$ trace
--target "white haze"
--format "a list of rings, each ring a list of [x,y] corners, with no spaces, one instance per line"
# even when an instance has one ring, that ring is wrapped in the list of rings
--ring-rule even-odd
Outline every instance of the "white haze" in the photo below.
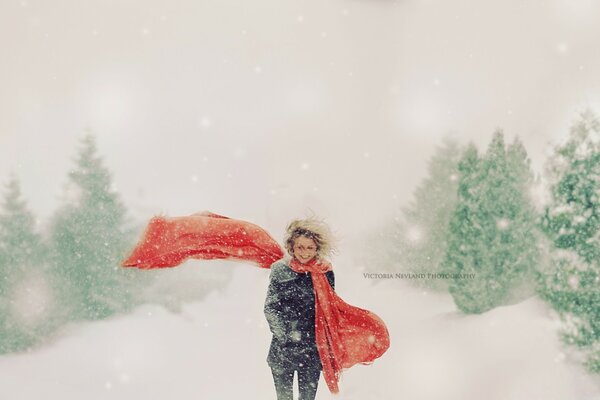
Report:
[[[408,201],[435,146],[445,134],[465,142],[471,139],[483,150],[495,128],[503,128],[509,140],[517,134],[522,138],[539,172],[550,141],[562,137],[579,109],[598,106],[600,28],[596,21],[600,6],[591,0],[481,1],[316,1],[282,2],[273,0],[177,1],[21,1],[0,2],[0,180],[7,180],[11,170],[21,179],[23,192],[42,225],[60,203],[80,137],[87,128],[97,135],[100,153],[114,176],[115,185],[136,219],[144,221],[157,212],[180,216],[205,209],[255,221],[279,234],[287,219],[313,211],[327,218],[346,235],[357,234],[380,223],[392,210]]]
[[[342,240],[340,256],[334,260],[338,291],[349,303],[376,311],[389,324],[393,346],[380,361],[346,371],[340,399],[543,399],[548,400],[599,399],[600,385],[597,376],[588,376],[557,340],[555,318],[537,298],[475,317],[457,314],[449,296],[421,292],[395,279],[373,286],[357,272],[358,245],[366,233],[410,200],[415,187],[425,175],[426,162],[444,136],[474,142],[483,151],[495,129],[503,128],[509,141],[520,135],[539,173],[548,151],[548,142],[562,138],[579,110],[588,107],[600,111],[600,24],[600,4],[591,0],[404,0],[348,0],[282,2],[274,0],[134,1],[129,0],[51,1],[0,1],[0,182],[6,181],[12,171],[20,179],[24,196],[43,228],[61,200],[81,135],[89,128],[97,137],[99,150],[134,221],[141,225],[154,214],[183,215],[206,210],[258,223],[280,240],[287,221],[313,211],[327,219]],[[186,304],[179,315],[148,303],[129,315],[92,323],[69,325],[54,341],[30,354],[0,356],[0,398],[122,399],[205,398],[274,398],[272,378],[265,360],[270,337],[262,311],[267,279],[266,271],[240,265],[235,267],[234,280],[224,293],[215,292],[205,301]],[[34,320],[41,311],[37,300],[23,297],[15,306],[30,310]],[[322,379],[318,399],[329,396]]]

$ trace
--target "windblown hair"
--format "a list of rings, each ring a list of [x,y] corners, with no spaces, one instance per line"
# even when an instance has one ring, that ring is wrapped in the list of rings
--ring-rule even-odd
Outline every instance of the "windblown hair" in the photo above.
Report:
[[[323,221],[315,217],[311,217],[304,219],[294,220],[290,222],[286,230],[285,241],[285,247],[289,254],[293,256],[293,248],[295,240],[299,237],[302,236],[313,240],[317,247],[317,257],[321,258],[329,258],[332,254],[336,252],[333,235],[328,225]]]

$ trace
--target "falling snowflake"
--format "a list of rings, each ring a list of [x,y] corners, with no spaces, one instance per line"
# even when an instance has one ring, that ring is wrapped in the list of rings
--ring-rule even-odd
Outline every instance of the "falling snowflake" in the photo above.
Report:
[[[211,126],[212,124],[212,123],[209,117],[204,116],[203,118],[202,116],[199,122],[199,127],[203,128],[207,128]]]
[[[414,243],[418,242],[421,240],[423,235],[422,230],[419,226],[414,226],[409,228],[407,232],[407,236],[410,241]]]
[[[558,53],[564,54],[565,53],[568,51],[568,47],[566,43],[562,42],[558,43],[556,48]]]
[[[568,278],[568,283],[570,287],[574,290],[578,289],[579,285],[579,278],[575,275],[573,275]]]
[[[506,230],[507,229],[509,225],[509,221],[505,218],[500,218],[502,219],[498,219],[496,223],[498,229],[502,230]]]

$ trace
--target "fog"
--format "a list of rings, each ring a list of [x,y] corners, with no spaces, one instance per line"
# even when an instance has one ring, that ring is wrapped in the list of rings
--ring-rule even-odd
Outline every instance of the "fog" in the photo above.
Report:
[[[558,339],[556,315],[538,297],[477,316],[459,314],[449,295],[417,289],[395,279],[374,285],[354,271],[364,270],[358,243],[409,201],[415,188],[426,175],[427,161],[445,137],[476,144],[483,152],[496,129],[504,130],[508,143],[518,135],[528,150],[534,171],[540,173],[552,143],[566,136],[573,120],[587,107],[600,113],[600,3],[592,0],[364,0],[294,1],[258,0],[148,1],[114,0],[65,1],[1,0],[0,5],[0,183],[7,182],[13,172],[20,181],[23,195],[43,231],[61,203],[82,135],[93,132],[99,151],[132,220],[141,228],[154,214],[185,215],[205,210],[257,223],[281,241],[287,221],[313,212],[327,220],[340,240],[341,254],[332,261],[338,271],[336,289],[349,303],[375,311],[390,325],[391,351],[371,366],[354,368],[345,375],[342,398],[473,399],[539,398],[552,399],[593,398],[600,386],[597,375],[588,374]],[[176,393],[180,397],[228,398],[255,393],[265,398],[274,396],[272,378],[265,362],[270,335],[262,310],[268,274],[245,266],[234,266],[231,283],[223,293],[214,291],[203,301],[188,301],[176,313],[150,301],[128,314],[93,322],[68,324],[40,349],[0,357],[0,374],[9,378],[0,388],[8,396],[32,399],[55,394],[64,398],[130,398],[141,393],[150,398]],[[179,295],[197,283],[174,271],[178,278],[167,282]],[[323,379],[318,397],[328,396]],[[45,302],[45,293],[32,290]]]
[[[205,210],[254,221],[280,235],[287,220],[313,211],[327,219],[342,236],[358,235],[389,217],[390,213],[408,200],[425,171],[426,162],[444,135],[485,148],[495,129],[502,128],[509,140],[517,134],[528,148],[535,169],[540,171],[549,143],[565,135],[579,109],[599,107],[600,27],[596,22],[600,5],[592,0],[496,1],[317,1],[283,2],[273,0],[241,1],[50,1],[2,1],[0,5],[0,180],[6,181],[12,170],[21,181],[23,193],[42,226],[59,204],[81,136],[89,129],[97,136],[99,151],[113,175],[115,186],[136,220],[144,221],[154,214],[182,215]]]

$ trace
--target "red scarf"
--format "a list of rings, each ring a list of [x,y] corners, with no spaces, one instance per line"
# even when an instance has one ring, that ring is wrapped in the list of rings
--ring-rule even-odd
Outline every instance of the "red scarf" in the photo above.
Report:
[[[233,219],[208,212],[204,212],[185,217],[168,218],[159,216],[152,218],[141,240],[126,260],[122,262],[122,266],[145,269],[175,267],[188,258],[205,259],[234,259],[253,262],[264,268],[270,268],[271,264],[284,257],[284,251],[268,233],[258,226],[248,222]],[[332,289],[324,273],[332,269],[331,264],[324,260],[315,258],[304,265],[294,258],[290,263],[291,269],[299,273],[310,272],[315,294],[315,331],[317,347],[322,364],[324,377],[331,393],[339,393],[338,383],[343,369],[349,368],[356,364],[368,365],[385,353],[390,344],[389,333],[383,321],[373,312],[346,304]]]

